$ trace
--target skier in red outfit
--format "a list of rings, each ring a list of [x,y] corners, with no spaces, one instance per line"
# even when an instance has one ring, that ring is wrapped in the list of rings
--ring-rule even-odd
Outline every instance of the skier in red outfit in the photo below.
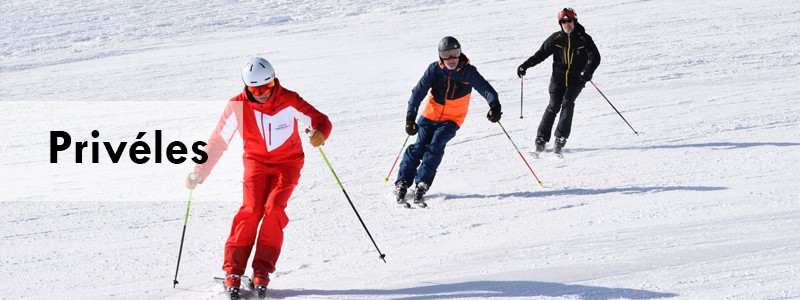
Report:
[[[234,218],[229,237],[225,245],[223,269],[226,273],[225,285],[229,293],[237,293],[253,246],[256,248],[252,265],[254,287],[260,292],[265,292],[269,281],[268,273],[274,272],[283,242],[283,231],[289,220],[285,212],[287,202],[297,184],[304,161],[304,154],[299,133],[298,121],[311,129],[310,144],[315,147],[321,146],[331,133],[332,126],[327,116],[321,113],[294,92],[283,87],[275,76],[274,70],[266,58],[254,57],[243,67],[242,76],[245,86],[241,93],[230,99],[205,149],[209,159],[203,164],[197,164],[186,180],[186,188],[193,189],[205,180],[226,149],[237,130],[244,143],[244,155],[243,204]]]

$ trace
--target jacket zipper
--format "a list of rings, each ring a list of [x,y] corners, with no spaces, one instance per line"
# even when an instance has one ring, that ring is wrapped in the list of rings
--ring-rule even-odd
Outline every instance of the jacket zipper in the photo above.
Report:
[[[450,99],[455,99],[455,93],[458,82],[454,80],[453,85],[453,86]]]
[[[565,73],[565,87],[568,87],[568,75],[570,70],[571,64],[570,52],[571,50],[571,37],[570,39],[571,34],[567,34],[568,44],[568,46],[565,52],[565,63],[567,63],[567,69]]]
[[[265,140],[266,140],[265,133],[265,129],[263,125],[263,115],[261,115],[261,121],[258,125],[260,126],[260,131],[262,134],[262,139]],[[260,115],[260,111],[256,111],[259,113]]]
[[[451,74],[448,74],[447,85],[446,91],[443,103],[442,111],[440,114],[439,120],[437,121],[441,122],[446,104],[448,93],[449,95],[450,88],[450,84]]]

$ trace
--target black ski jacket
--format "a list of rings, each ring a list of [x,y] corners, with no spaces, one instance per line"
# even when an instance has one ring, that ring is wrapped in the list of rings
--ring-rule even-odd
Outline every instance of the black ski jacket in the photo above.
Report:
[[[585,33],[585,28],[576,21],[575,28],[571,34],[567,34],[562,30],[554,33],[546,39],[538,51],[524,62],[523,65],[526,69],[537,65],[545,60],[548,56],[553,55],[553,70],[551,80],[552,82],[569,86],[570,82],[576,82],[583,83],[580,79],[581,73],[593,74],[598,66],[601,60],[600,54],[591,37]]]

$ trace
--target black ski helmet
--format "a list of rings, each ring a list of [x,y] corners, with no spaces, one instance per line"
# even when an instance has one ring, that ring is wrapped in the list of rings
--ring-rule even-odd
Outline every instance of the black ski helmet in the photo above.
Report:
[[[460,44],[454,37],[450,36],[446,36],[440,40],[438,47],[438,51],[444,51],[456,49],[461,49],[461,45]]]

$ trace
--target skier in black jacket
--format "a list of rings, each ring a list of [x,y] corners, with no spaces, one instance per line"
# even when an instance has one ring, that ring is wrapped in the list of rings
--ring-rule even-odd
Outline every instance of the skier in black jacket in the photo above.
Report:
[[[553,69],[549,87],[550,101],[543,115],[539,125],[535,142],[537,152],[543,151],[546,143],[550,140],[552,128],[557,114],[562,110],[555,133],[555,141],[554,152],[560,154],[570,133],[575,101],[585,85],[592,77],[601,60],[599,52],[592,39],[585,31],[584,27],[577,22],[577,16],[573,8],[564,8],[558,15],[558,20],[561,30],[554,33],[546,39],[539,50],[518,67],[517,74],[520,78],[526,74],[526,70],[542,62],[549,56],[553,55]]]

